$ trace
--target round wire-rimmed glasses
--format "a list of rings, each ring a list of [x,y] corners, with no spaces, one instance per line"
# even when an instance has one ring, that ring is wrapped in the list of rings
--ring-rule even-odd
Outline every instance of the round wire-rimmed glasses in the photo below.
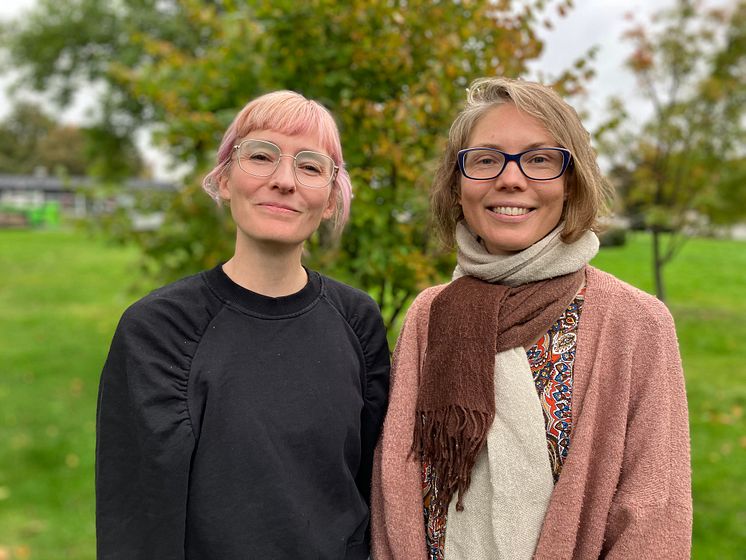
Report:
[[[568,168],[572,159],[571,153],[568,149],[556,147],[534,148],[515,154],[511,154],[489,147],[474,147],[460,150],[457,155],[459,169],[464,177],[475,180],[491,180],[497,178],[504,170],[510,161],[516,162],[520,170],[527,179],[538,181],[547,181],[559,178]]]
[[[294,155],[283,154],[277,145],[269,141],[254,139],[246,139],[233,147],[239,168],[247,174],[258,177],[269,177],[276,171],[283,157],[293,158],[293,171],[296,181],[303,186],[310,188],[325,188],[335,179],[338,167],[330,156],[319,152],[308,150],[301,151]]]

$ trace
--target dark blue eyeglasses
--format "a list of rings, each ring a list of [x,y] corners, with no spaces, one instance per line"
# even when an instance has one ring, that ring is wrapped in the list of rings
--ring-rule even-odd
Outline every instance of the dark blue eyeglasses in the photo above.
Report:
[[[568,149],[551,147],[530,149],[516,154],[511,154],[492,148],[480,147],[462,149],[458,153],[458,166],[463,176],[475,180],[491,180],[497,178],[504,170],[509,162],[515,161],[522,173],[530,180],[543,181],[553,180],[562,176],[569,166],[572,159],[571,153]]]

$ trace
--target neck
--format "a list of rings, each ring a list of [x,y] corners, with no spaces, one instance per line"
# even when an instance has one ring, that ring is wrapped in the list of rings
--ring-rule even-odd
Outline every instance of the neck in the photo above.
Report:
[[[251,244],[237,244],[234,256],[223,265],[223,270],[229,278],[239,285],[256,293],[271,297],[280,297],[290,295],[301,290],[307,284],[307,274],[301,263],[303,244],[290,248],[281,246],[255,243]]]

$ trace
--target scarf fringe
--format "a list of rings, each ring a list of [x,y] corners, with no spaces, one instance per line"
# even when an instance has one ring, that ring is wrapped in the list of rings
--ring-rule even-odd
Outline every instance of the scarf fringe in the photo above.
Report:
[[[430,464],[438,484],[437,501],[436,506],[445,511],[454,495],[458,492],[457,511],[463,511],[463,496],[471,483],[471,471],[486,441],[487,434],[495,415],[487,412],[469,409],[459,405],[449,405],[433,411],[417,411],[422,421],[415,424],[412,452]]]

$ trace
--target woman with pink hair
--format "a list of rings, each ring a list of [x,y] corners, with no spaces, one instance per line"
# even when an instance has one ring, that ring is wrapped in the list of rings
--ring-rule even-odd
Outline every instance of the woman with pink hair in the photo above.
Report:
[[[234,254],[227,262],[159,289],[132,305],[122,316],[101,377],[98,406],[96,479],[98,559],[165,559],[326,558],[358,560],[368,558],[369,495],[373,452],[388,399],[389,353],[379,308],[368,295],[302,266],[303,244],[325,220],[332,220],[338,233],[349,215],[351,184],[344,166],[338,130],[330,113],[319,104],[291,91],[277,91],[253,100],[242,109],[225,133],[214,168],[204,180],[203,187],[214,199],[229,206],[237,230]]]

